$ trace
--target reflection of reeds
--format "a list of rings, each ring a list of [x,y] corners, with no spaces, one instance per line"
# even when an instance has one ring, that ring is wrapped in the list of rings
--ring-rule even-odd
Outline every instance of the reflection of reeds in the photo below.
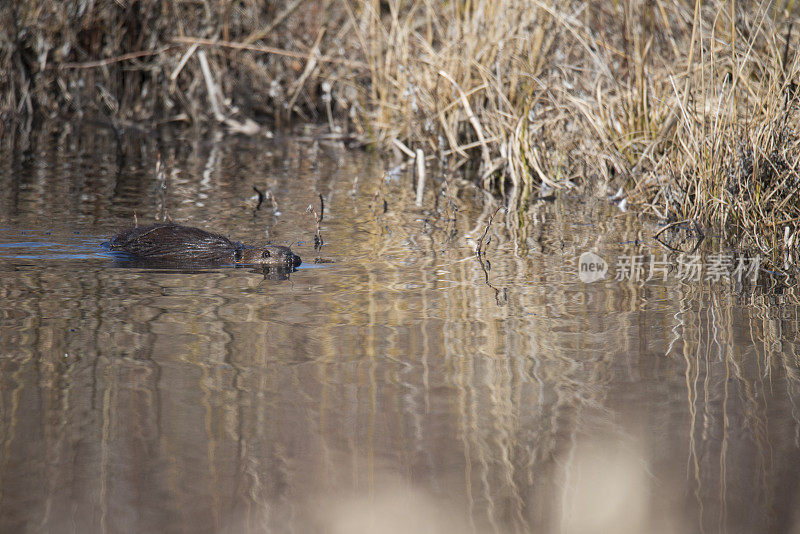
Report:
[[[798,386],[793,363],[787,365],[783,347],[794,347],[796,332],[775,332],[774,324],[789,325],[785,322],[775,323],[767,318],[773,313],[768,306],[755,306],[743,314],[733,305],[735,295],[703,288],[690,292],[681,299],[686,309],[681,315],[682,349],[684,363],[688,417],[688,476],[692,478],[699,525],[723,531],[742,520],[737,509],[728,506],[732,496],[746,489],[750,499],[765,516],[750,520],[772,522],[786,510],[777,510],[777,505],[792,506],[776,494],[782,474],[776,467],[774,457],[782,458],[789,443],[774,436],[785,433],[774,426],[780,425],[769,412],[770,402],[793,403]],[[752,480],[741,472],[738,456],[744,448],[753,460]],[[778,390],[788,398],[778,397],[774,376],[780,376],[783,384]],[[755,345],[751,346],[742,338],[752,339]],[[797,427],[796,418],[792,424]]]
[[[30,354],[23,356],[16,362],[17,368],[14,372],[8,375],[13,381],[14,386],[10,389],[9,402],[3,397],[2,409],[3,419],[3,441],[2,472],[6,472],[12,457],[12,446],[17,438],[17,429],[19,422],[18,415],[20,407],[20,397],[25,386],[25,381],[22,374],[28,369],[28,365],[33,356]],[[4,492],[5,484],[1,483],[4,477],[0,476],[0,505],[4,502]],[[7,375],[4,370],[3,375]]]

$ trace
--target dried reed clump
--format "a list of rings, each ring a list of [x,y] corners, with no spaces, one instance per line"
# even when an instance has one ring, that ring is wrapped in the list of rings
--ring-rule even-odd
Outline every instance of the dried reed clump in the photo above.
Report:
[[[533,189],[543,183],[551,187],[571,186],[591,175],[611,180],[620,175],[631,177],[651,167],[650,160],[662,154],[675,124],[675,113],[669,102],[671,87],[652,65],[675,62],[679,52],[677,41],[687,20],[679,4],[668,14],[661,3],[632,2],[600,3],[513,0],[456,2],[390,0],[382,4],[362,3],[349,11],[369,69],[369,91],[364,106],[375,136],[414,158],[418,149],[451,169],[469,163],[483,187],[503,194],[512,212],[525,205]]]
[[[798,17],[788,9],[781,11],[768,3],[750,4],[711,2],[699,8],[673,6],[672,12],[676,19],[691,21],[690,31],[675,41],[676,62],[656,68],[650,66],[647,78],[651,89],[641,100],[640,109],[659,107],[669,112],[662,117],[662,132],[641,128],[642,137],[649,140],[635,150],[639,160],[629,168],[632,195],[660,219],[685,219],[728,228],[738,244],[758,250],[775,266],[791,267],[798,251],[797,233],[800,228],[798,197],[800,153],[797,128],[798,114],[797,82],[800,71],[791,30]]]
[[[580,64],[575,51],[564,45],[571,28],[563,23],[563,12],[580,11],[581,2],[530,2],[526,0],[478,0],[463,2],[389,0],[380,4],[364,2],[348,9],[369,70],[369,83],[363,106],[368,123],[376,139],[415,159],[420,150],[427,160],[435,160],[444,168],[455,169],[465,165],[484,188],[503,194],[516,206],[542,181],[555,185],[566,180],[571,171],[568,160],[581,146],[576,118],[554,94],[564,90],[574,73],[561,70],[566,63]]]

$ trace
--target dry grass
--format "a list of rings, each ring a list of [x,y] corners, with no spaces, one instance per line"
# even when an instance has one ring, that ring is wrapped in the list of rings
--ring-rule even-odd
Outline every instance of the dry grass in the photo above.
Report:
[[[241,132],[260,133],[250,120],[283,122],[289,117],[326,122],[334,135],[366,137],[410,160],[422,156],[437,169],[464,169],[479,185],[501,197],[515,215],[508,219],[522,225],[529,198],[542,182],[551,188],[590,184],[603,195],[622,187],[630,203],[664,221],[690,219],[706,225],[725,225],[743,243],[788,268],[798,249],[798,74],[795,0],[760,2],[671,0],[596,2],[541,0],[342,0],[273,2],[206,0],[190,3],[164,3],[151,0],[99,4],[73,1],[61,6],[38,0],[0,6],[4,32],[0,37],[0,109],[6,119],[56,111],[138,121],[221,122]]]
[[[798,17],[790,11],[791,1],[783,11],[770,4],[740,6],[735,2],[725,2],[693,13],[691,38],[678,44],[678,49],[687,51],[672,68],[655,69],[650,77],[655,87],[660,87],[663,97],[650,102],[664,102],[671,115],[666,124],[672,131],[662,146],[646,147],[638,152],[641,159],[631,168],[636,198],[661,219],[689,219],[730,229],[741,245],[757,250],[775,264],[788,268],[797,249],[798,214],[798,142],[798,94],[796,82],[800,67],[794,52],[797,42],[790,32]],[[730,17],[732,6],[737,16]]]
[[[319,84],[309,83],[300,91],[297,82],[325,19],[336,25],[337,10],[330,9],[330,2],[304,1],[276,2],[213,0],[193,2],[164,2],[152,0],[110,2],[25,0],[0,4],[0,111],[5,119],[22,116],[62,114],[73,116],[155,124],[169,121],[198,124],[217,119],[208,81],[204,75],[199,52],[206,54],[211,80],[216,86],[219,110],[227,118],[286,117],[286,104],[293,97],[299,111],[316,120],[317,97],[309,97]],[[215,44],[195,47],[194,43],[237,43],[238,48]]]
[[[693,220],[702,225],[725,226],[740,245],[756,250],[788,269],[798,248],[798,139],[797,132],[798,64],[791,29],[798,18],[794,3],[685,2],[675,1],[594,3],[505,0],[501,2],[475,1],[450,4],[421,0],[414,2],[389,1],[380,16],[373,5],[363,5],[359,13],[351,8],[370,70],[371,94],[366,107],[377,137],[402,148],[410,156],[419,148],[451,169],[470,161],[482,186],[504,196],[509,208],[523,212],[532,190],[543,183],[553,188],[600,182],[602,195],[622,187],[629,201],[662,221]]]

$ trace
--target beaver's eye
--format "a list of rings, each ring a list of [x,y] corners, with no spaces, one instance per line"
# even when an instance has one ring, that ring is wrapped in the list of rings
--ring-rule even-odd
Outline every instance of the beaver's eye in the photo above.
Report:
[[[262,255],[263,258],[269,258],[271,255],[269,251],[270,250],[264,250],[263,254]]]

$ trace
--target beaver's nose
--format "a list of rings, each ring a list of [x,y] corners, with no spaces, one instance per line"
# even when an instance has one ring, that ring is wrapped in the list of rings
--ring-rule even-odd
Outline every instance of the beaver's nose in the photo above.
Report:
[[[292,254],[290,254],[289,263],[294,267],[295,267],[299,266],[302,262],[301,258],[299,256]]]

